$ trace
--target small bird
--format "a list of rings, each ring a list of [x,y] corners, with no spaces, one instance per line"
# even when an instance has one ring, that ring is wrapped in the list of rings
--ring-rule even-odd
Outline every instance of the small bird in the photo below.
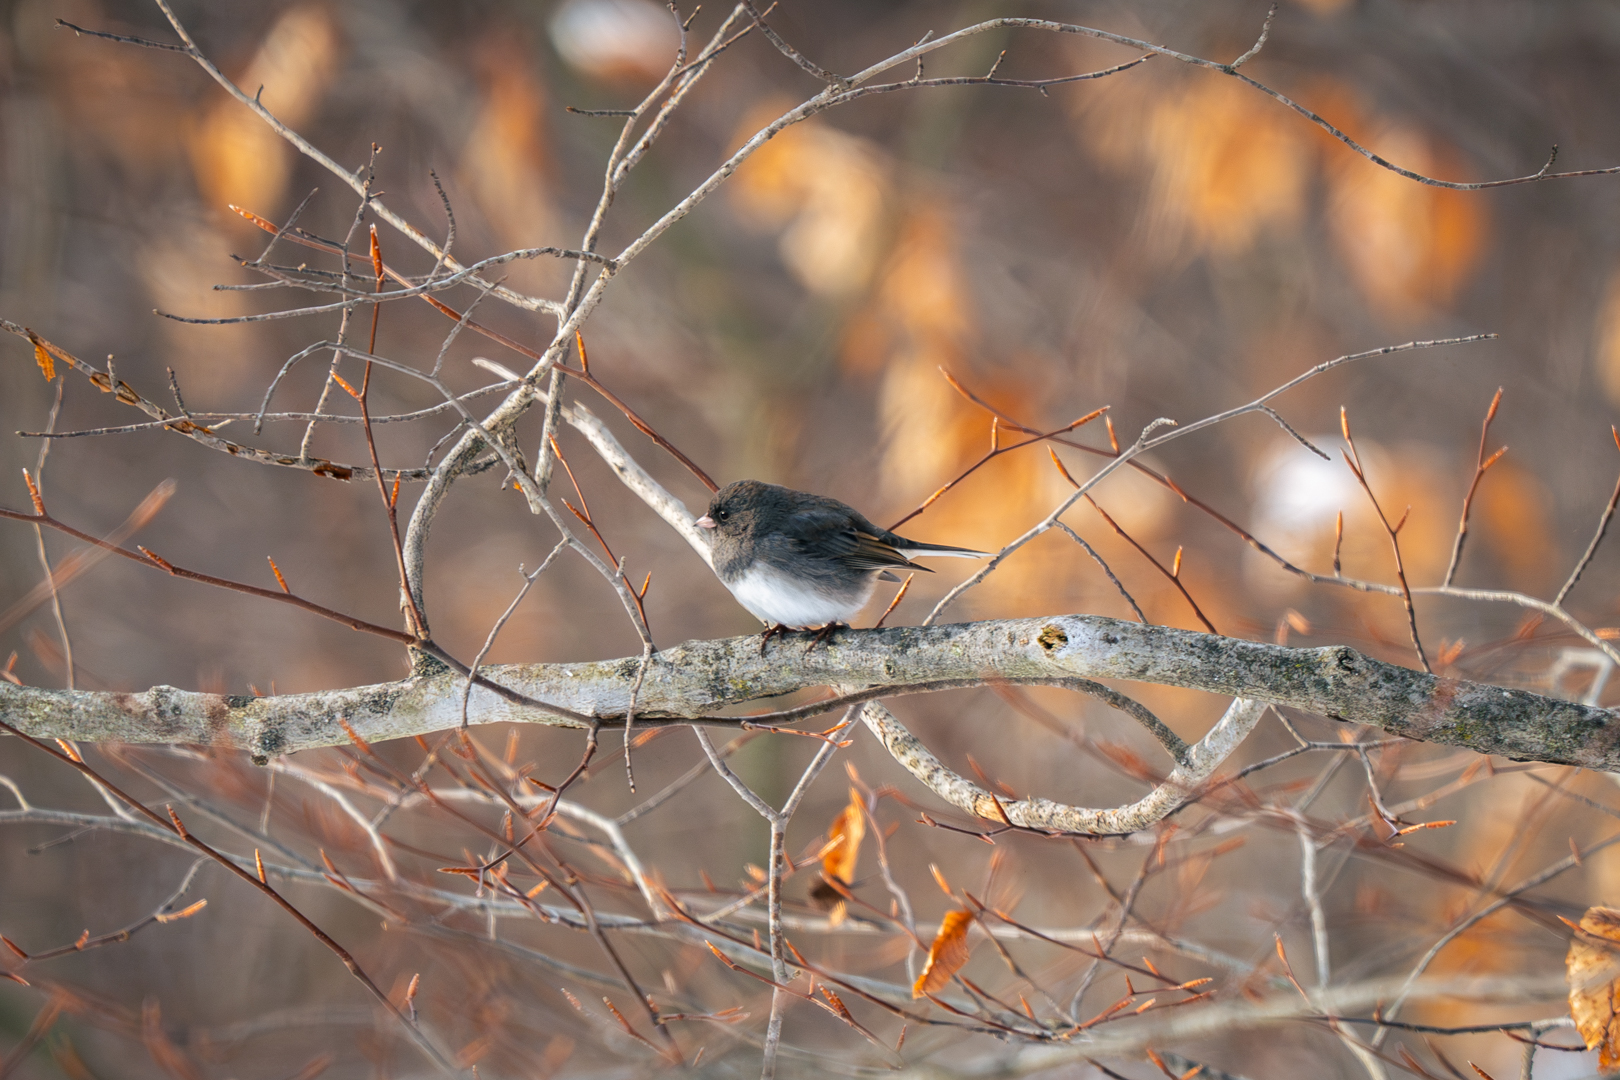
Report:
[[[916,542],[876,526],[859,512],[838,500],[753,480],[741,480],[720,489],[696,526],[711,531],[712,563],[717,576],[742,606],[768,625],[760,648],[762,653],[771,636],[789,629],[821,629],[811,648],[839,625],[845,624],[867,603],[878,580],[898,581],[891,567],[932,572],[910,560],[917,556],[988,558],[990,553],[965,548]]]

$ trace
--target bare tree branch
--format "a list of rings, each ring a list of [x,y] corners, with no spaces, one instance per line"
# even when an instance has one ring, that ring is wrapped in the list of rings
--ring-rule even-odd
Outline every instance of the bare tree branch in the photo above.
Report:
[[[835,696],[791,712],[792,717],[815,715],[859,700],[1002,681],[1022,685],[1059,685],[1073,677],[1129,680],[1184,687],[1293,707],[1411,738],[1514,758],[1620,770],[1620,723],[1610,711],[1513,689],[1431,675],[1375,660],[1344,646],[1298,649],[1092,616],[1056,617],[844,632],[813,653],[793,650],[760,658],[756,637],[691,642],[652,654],[634,713],[639,726],[699,722],[730,727],[758,717],[717,715],[719,710],[817,685],[835,687]],[[371,741],[452,729],[460,725],[462,678],[443,675],[359,688],[260,698],[199,693],[160,686],[136,695],[0,686],[0,714],[35,737],[235,745],[264,757],[350,742],[338,718]],[[591,663],[490,666],[482,670],[491,681],[534,700],[613,726],[623,722],[639,661],[633,657]],[[469,723],[529,722],[578,727],[568,715],[540,715],[479,685],[470,695]]]

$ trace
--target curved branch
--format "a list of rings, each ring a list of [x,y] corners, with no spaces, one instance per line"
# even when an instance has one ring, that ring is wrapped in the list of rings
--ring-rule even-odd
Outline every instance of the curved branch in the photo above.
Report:
[[[1178,765],[1164,781],[1136,803],[1109,809],[1086,809],[1037,798],[1019,800],[1001,799],[948,769],[881,704],[873,701],[862,708],[861,719],[903,767],[942,799],[978,817],[1026,829],[1098,836],[1124,835],[1152,826],[1180,808],[1258,723],[1267,706],[1261,702],[1238,697],[1211,731],[1188,750],[1186,765]]]

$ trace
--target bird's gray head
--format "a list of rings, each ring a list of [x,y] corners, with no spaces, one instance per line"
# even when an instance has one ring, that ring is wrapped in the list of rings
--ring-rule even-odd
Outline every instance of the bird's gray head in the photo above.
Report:
[[[754,480],[741,480],[728,485],[715,494],[705,515],[695,522],[699,528],[712,531],[711,542],[733,541],[749,535],[777,518],[787,505],[787,489]]]

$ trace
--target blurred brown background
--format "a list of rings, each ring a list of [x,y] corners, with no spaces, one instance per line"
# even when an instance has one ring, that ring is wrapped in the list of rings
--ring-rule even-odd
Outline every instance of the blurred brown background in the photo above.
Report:
[[[1466,194],[1420,186],[1375,167],[1258,92],[1160,58],[1120,76],[1040,92],[996,87],[929,89],[864,99],[783,134],[617,280],[586,332],[594,373],[721,482],[752,476],[841,497],[888,524],[988,449],[989,419],[950,390],[939,366],[1029,425],[1050,429],[1106,404],[1124,442],[1160,415],[1186,421],[1244,402],[1324,359],[1386,344],[1494,330],[1496,342],[1369,360],[1327,375],[1273,403],[1298,430],[1336,451],[1339,406],[1347,406],[1375,489],[1393,517],[1412,507],[1401,540],[1414,583],[1443,574],[1491,393],[1507,391],[1491,442],[1512,447],[1483,483],[1459,582],[1551,596],[1587,543],[1620,464],[1609,430],[1620,402],[1620,178],[1595,177]],[[336,317],[197,328],[151,314],[233,315],[307,302],[302,295],[210,291],[266,243],[227,203],[279,220],[318,186],[300,225],[340,237],[354,212],[353,195],[277,139],[181,56],[76,37],[53,20],[171,41],[157,10],[137,3],[25,0],[0,5],[0,312],[162,400],[171,367],[193,411],[253,411],[286,356],[335,331]],[[577,243],[619,122],[564,111],[627,107],[665,70],[675,36],[661,8],[636,1],[180,3],[176,10],[208,55],[276,114],[350,168],[376,143],[383,200],[433,235],[444,234],[433,169],[454,205],[463,261],[529,245]],[[1244,72],[1307,105],[1392,161],[1447,180],[1532,174],[1556,142],[1559,170],[1620,164],[1620,18],[1611,3],[1313,1],[1284,4],[1265,50]],[[86,530],[110,531],[157,482],[175,476],[179,493],[138,540],[180,565],[268,585],[267,554],[305,596],[392,625],[398,591],[374,489],[231,460],[170,433],[55,441],[43,479],[52,513]],[[297,613],[112,561],[68,586],[62,598],[83,688],[289,692],[391,680],[406,670],[394,647]],[[1292,644],[1343,642],[1409,664],[1401,606],[1300,585],[1164,489],[1123,474],[1100,488],[1101,505],[1166,564],[1183,547],[1182,579],[1221,632],[1271,640],[1285,611],[1298,611]],[[1176,444],[1150,463],[1303,565],[1328,570],[1336,511],[1346,513],[1345,572],[1392,581],[1387,544],[1342,462],[1322,463],[1272,425],[1252,417]],[[786,3],[771,23],[822,66],[850,73],[921,38],[1004,13],[1078,21],[1225,61],[1251,45],[1264,3]],[[250,898],[164,940],[141,939],[74,974],[131,1004],[157,992],[176,1023],[226,1024],[251,1007],[219,996],[214,979],[255,984],[242,1000],[283,1006],[318,991],[364,1011],[330,958],[299,940],[297,965],[259,959],[283,920]],[[100,835],[28,856],[55,832],[29,826],[0,838],[0,931],[47,943],[139,915],[173,888],[182,859]],[[817,88],[754,35],[722,59],[618,198],[602,248],[620,249],[760,126]],[[459,482],[431,537],[427,612],[443,645],[468,657],[555,538],[491,472]],[[680,541],[621,488],[577,437],[562,443],[604,532],[635,578],[653,571],[647,612],[659,645],[756,629]],[[989,693],[906,704],[937,753],[961,767],[964,753],[1018,789],[1100,805],[1137,789],[1088,765]],[[634,654],[638,644],[611,591],[577,557],[567,556],[537,584],[490,654],[491,661],[562,661]],[[906,527],[917,538],[995,548],[1041,518],[1067,489],[1041,446],[996,459]],[[1049,533],[949,611],[947,620],[1128,608],[1083,551]],[[1506,651],[1522,610],[1418,600],[1430,652],[1465,637],[1456,673],[1530,683],[1566,641],[1548,629]],[[1132,54],[1091,40],[992,32],[929,58],[927,75],[982,74],[1004,48],[1003,76],[1029,79],[1105,67]],[[720,836],[703,817],[741,812],[711,777],[688,818],[648,821],[644,842],[729,880],[764,851],[757,820]],[[1065,518],[1103,553],[1154,621],[1196,627],[1181,597],[1084,506]],[[54,396],[23,340],[0,344],[0,431],[42,430]],[[59,686],[65,676],[54,621],[44,607],[0,637],[23,682]],[[377,351],[426,367],[450,324],[423,304],[384,309]],[[697,509],[706,491],[600,401],[579,392],[643,463]],[[30,529],[0,527],[0,608],[42,578]],[[1607,550],[1588,571],[1571,605],[1593,627],[1613,623],[1620,554]],[[143,420],[70,374],[59,430]],[[385,463],[417,466],[449,425],[442,419],[378,429]],[[7,744],[0,765],[48,803],[95,800]],[[1185,735],[1201,733],[1222,703],[1150,687],[1141,696]],[[688,735],[671,732],[637,755],[649,791],[697,760]],[[812,748],[756,740],[737,760],[765,792]],[[39,440],[0,438],[4,505],[23,508]],[[903,858],[915,868],[982,855],[961,838],[913,829]],[[446,377],[461,390],[489,381],[469,359],[521,360],[467,334],[450,349]],[[949,563],[916,584],[891,621],[917,621],[966,569]],[[478,317],[532,346],[549,340],[552,322],[487,302]],[[379,375],[375,414],[433,405],[429,387]],[[566,267],[518,262],[504,280],[521,291],[558,296]],[[326,361],[311,359],[281,386],[276,407],[310,409]],[[1504,842],[1499,822],[1434,841],[1463,863]],[[1032,843],[1024,871],[1032,897],[1075,872]],[[527,731],[523,751],[565,772],[578,740]],[[312,450],[340,462],[365,460],[357,429],[318,433]],[[607,812],[635,803],[610,768],[587,789]],[[302,425],[276,424],[254,441],[240,422],[232,437],[293,453]],[[432,261],[383,227],[383,254],[411,273]],[[872,783],[905,778],[860,740],[853,759]],[[358,936],[376,923],[323,899],[311,911]],[[0,989],[0,1030],[26,1027],[25,995]],[[845,797],[835,766],[811,826],[820,827]],[[1572,911],[1603,886],[1596,864],[1568,893]],[[142,892],[127,905],[91,898],[112,881]],[[705,41],[721,14],[704,9],[693,37]],[[1117,725],[1058,696],[1049,707]],[[539,416],[519,428],[532,456]],[[1063,452],[1077,474],[1097,460]]]

